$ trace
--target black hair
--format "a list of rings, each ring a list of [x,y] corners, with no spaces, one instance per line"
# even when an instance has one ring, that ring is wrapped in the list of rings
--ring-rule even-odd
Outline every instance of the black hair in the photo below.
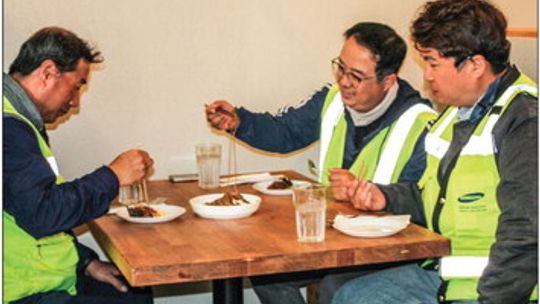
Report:
[[[357,43],[367,48],[374,55],[376,62],[376,69],[375,69],[378,81],[382,79],[387,75],[398,72],[403,62],[407,49],[406,43],[393,29],[386,25],[378,23],[366,22],[361,22],[348,29],[344,34],[345,38],[354,37]]]
[[[66,72],[75,70],[80,59],[82,59],[89,63],[99,63],[103,61],[100,52],[95,50],[88,45],[88,43],[78,37],[73,33],[67,30],[57,27],[46,27],[36,32],[22,45],[18,55],[11,65],[8,74],[19,73],[24,76],[28,75],[38,67],[45,60],[50,59],[54,61],[57,67],[60,72]]]
[[[433,48],[437,50],[445,57],[454,57],[456,68],[466,59],[477,54],[484,56],[489,63],[493,72],[498,73],[505,69],[508,65],[511,44],[506,38],[507,21],[501,11],[487,1],[481,0],[441,0],[426,3],[411,27],[412,38],[416,48]]]

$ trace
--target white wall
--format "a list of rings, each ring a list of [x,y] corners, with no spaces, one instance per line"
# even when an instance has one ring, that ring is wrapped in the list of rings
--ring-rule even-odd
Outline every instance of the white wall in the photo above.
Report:
[[[296,104],[326,82],[331,82],[330,60],[340,52],[343,31],[358,21],[376,21],[391,24],[403,37],[408,37],[408,26],[422,0],[209,0],[4,0],[3,67],[5,72],[16,55],[21,44],[34,32],[44,26],[58,25],[72,30],[102,51],[106,61],[91,77],[89,89],[84,95],[81,111],[49,133],[62,173],[70,180],[111,161],[122,150],[142,144],[154,157],[156,164],[153,179],[164,178],[169,174],[195,172],[194,147],[199,142],[221,142],[227,152],[227,138],[211,132],[207,127],[203,113],[203,105],[221,97],[253,110],[275,112],[280,106]],[[277,157],[238,147],[238,172],[292,168],[307,173],[306,158],[317,159],[317,146],[291,156]],[[507,16],[511,27],[536,27],[536,0],[496,0]],[[514,39],[516,59],[525,71],[537,78],[537,58],[536,39]],[[414,50],[410,49],[401,75],[419,89],[423,87],[420,67],[415,61]],[[227,172],[227,161],[223,161],[223,172]]]
[[[131,1],[87,0],[4,0],[4,72],[15,57],[22,42],[42,26],[57,25],[71,29],[103,52],[106,60],[99,71],[92,74],[89,89],[84,95],[81,110],[49,134],[63,173],[69,180],[112,160],[119,152],[139,144],[151,152],[156,162],[154,178],[165,178],[169,173],[195,172],[193,152],[195,143],[210,141],[222,143],[227,152],[227,139],[210,131],[204,119],[203,105],[221,97],[254,110],[275,112],[281,106],[295,104],[326,82],[333,81],[328,61],[339,53],[343,31],[356,22],[370,20],[389,23],[407,37],[409,23],[423,0],[343,0],[335,1],[321,0],[273,1],[251,0],[183,0]],[[292,168],[307,173],[305,158],[317,158],[317,147],[312,147],[305,152],[288,157],[273,157],[238,147],[238,172]],[[536,0],[497,0],[509,17],[511,26],[536,26]],[[401,75],[417,87],[422,88],[421,71],[410,50]],[[536,73],[536,60],[527,53],[526,57],[532,64]],[[225,160],[222,172],[228,172]]]

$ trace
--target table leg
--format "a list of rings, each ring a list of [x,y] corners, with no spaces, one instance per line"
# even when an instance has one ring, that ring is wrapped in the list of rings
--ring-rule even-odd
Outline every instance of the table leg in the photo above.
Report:
[[[242,278],[229,278],[227,279],[215,280],[214,279],[212,283],[213,287],[213,304],[243,304],[243,287]]]

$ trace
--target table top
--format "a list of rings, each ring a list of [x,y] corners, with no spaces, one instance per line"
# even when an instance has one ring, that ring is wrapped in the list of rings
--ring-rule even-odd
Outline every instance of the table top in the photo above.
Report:
[[[318,243],[301,243],[296,240],[295,213],[290,196],[270,196],[259,193],[249,185],[238,186],[239,192],[259,195],[263,200],[256,214],[246,218],[229,220],[204,219],[194,214],[189,204],[189,199],[198,195],[221,192],[228,189],[203,190],[198,187],[196,182],[172,183],[166,180],[148,181],[149,197],[167,197],[167,203],[185,207],[187,212],[171,222],[154,224],[138,224],[128,222],[113,214],[105,215],[89,223],[90,230],[103,250],[118,267],[132,286],[144,286],[229,278],[357,265],[409,260],[448,255],[450,248],[448,239],[419,226],[412,224],[402,231],[390,237],[368,239],[351,237],[327,226],[325,241]],[[339,212],[350,214],[359,214],[347,203],[332,202],[328,204],[327,217],[332,218]],[[292,179],[309,179],[293,171],[280,171]]]

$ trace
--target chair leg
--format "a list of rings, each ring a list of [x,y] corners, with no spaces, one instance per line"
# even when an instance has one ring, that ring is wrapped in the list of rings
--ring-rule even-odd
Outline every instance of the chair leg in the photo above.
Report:
[[[317,304],[317,292],[319,285],[318,283],[311,283],[306,286],[306,292],[307,304]]]

